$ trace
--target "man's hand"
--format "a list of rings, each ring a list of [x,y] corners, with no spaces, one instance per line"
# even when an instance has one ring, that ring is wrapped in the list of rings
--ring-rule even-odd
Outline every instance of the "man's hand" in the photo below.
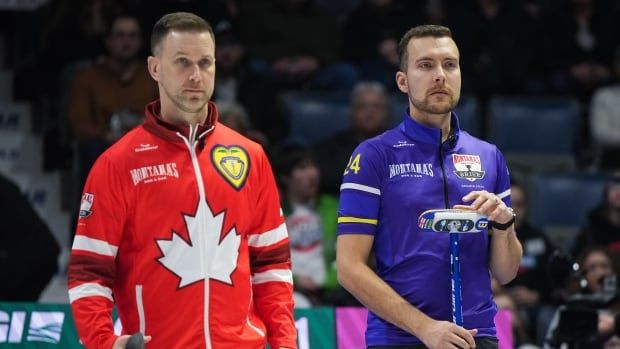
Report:
[[[477,329],[467,330],[451,322],[431,320],[431,321],[417,336],[429,349],[460,348],[467,349],[476,347],[474,337],[477,333]]]
[[[112,349],[125,349],[131,335],[123,335],[118,337],[113,346]],[[151,341],[151,336],[144,336],[144,340],[146,344],[147,343]]]
[[[489,220],[501,223],[505,223],[511,220],[513,215],[511,209],[507,207],[503,201],[494,194],[484,190],[480,191],[472,191],[461,199],[465,202],[474,201],[469,205],[455,205],[454,209],[473,210],[481,214],[487,215]]]

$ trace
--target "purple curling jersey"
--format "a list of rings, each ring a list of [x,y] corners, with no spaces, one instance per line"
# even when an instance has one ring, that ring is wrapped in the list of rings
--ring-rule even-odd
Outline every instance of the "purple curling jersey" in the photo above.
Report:
[[[422,231],[418,226],[418,216],[428,209],[450,208],[457,204],[468,204],[461,199],[471,191],[484,190],[497,194],[510,207],[510,183],[508,170],[503,156],[497,147],[474,137],[459,129],[457,116],[452,112],[450,137],[442,144],[440,129],[426,127],[405,114],[403,122],[395,128],[362,143],[355,149],[345,171],[341,187],[338,217],[338,234],[374,234],[373,248],[376,258],[378,275],[401,296],[433,319],[452,321],[449,235]],[[492,298],[489,267],[490,238],[486,230],[481,233],[459,235],[464,327],[468,329],[478,329],[478,337],[495,335],[494,316],[498,310]],[[417,338],[369,312],[366,340],[368,346],[421,344]]]

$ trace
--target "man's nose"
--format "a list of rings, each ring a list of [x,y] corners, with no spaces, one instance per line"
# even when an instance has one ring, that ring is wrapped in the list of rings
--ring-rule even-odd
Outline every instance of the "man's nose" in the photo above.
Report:
[[[198,66],[199,65],[194,65],[191,73],[189,77],[190,80],[195,82],[199,82],[201,80],[200,69]]]
[[[440,66],[438,66],[435,72],[434,81],[437,83],[441,83],[442,85],[445,81],[445,73],[442,67]]]

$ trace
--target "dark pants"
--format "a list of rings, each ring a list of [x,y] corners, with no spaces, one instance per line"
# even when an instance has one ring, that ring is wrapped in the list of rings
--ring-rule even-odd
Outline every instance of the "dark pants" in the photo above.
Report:
[[[477,349],[498,349],[498,340],[493,337],[480,337],[475,339]],[[427,348],[424,344],[418,344],[420,345],[398,346],[373,346],[367,348],[369,349],[423,349]]]

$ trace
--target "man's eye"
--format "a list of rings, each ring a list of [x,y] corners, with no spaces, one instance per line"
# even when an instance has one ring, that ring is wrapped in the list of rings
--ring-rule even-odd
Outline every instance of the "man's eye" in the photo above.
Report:
[[[210,67],[213,63],[213,59],[207,58],[205,59],[203,59],[199,62],[200,66],[205,67]]]

